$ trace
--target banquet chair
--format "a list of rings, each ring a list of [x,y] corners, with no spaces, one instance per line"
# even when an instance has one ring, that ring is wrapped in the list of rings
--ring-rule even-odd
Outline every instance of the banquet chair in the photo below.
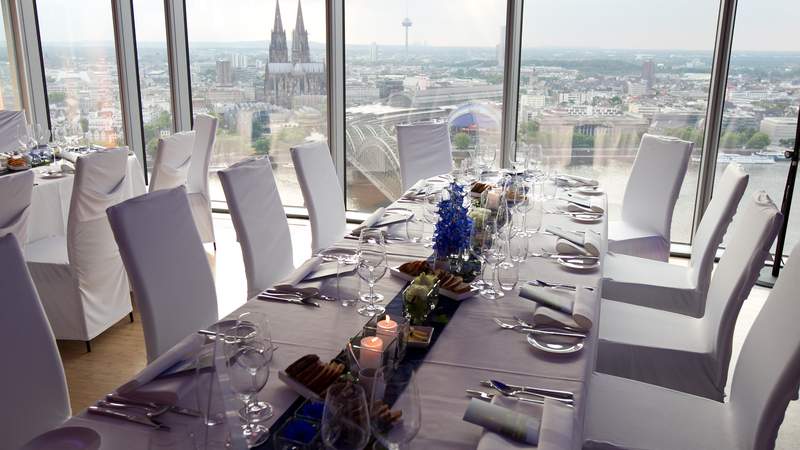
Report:
[[[196,225],[203,243],[213,243],[216,251],[216,244],[215,240],[209,190],[209,165],[215,142],[218,123],[217,119],[211,116],[201,114],[194,117],[194,126],[195,138],[187,180],[186,189]]]
[[[94,152],[78,158],[69,210],[66,236],[53,236],[28,243],[25,248],[29,268],[48,318],[57,339],[86,341],[87,351],[91,351],[90,341],[124,317],[132,312],[129,286],[125,271],[105,213],[105,209],[123,200],[127,169],[128,148],[124,147]]]
[[[312,253],[330,246],[344,236],[346,231],[346,219],[343,194],[336,173],[327,144],[323,142],[316,142],[293,147],[290,151],[305,204],[308,210],[312,234]]]
[[[688,165],[693,143],[675,138],[645,134],[642,138],[623,197],[620,221],[613,221],[608,224],[609,252],[618,253],[666,262],[670,251],[670,231],[673,212]]]
[[[224,192],[238,240],[241,246],[248,288],[248,299],[253,297],[290,273],[294,267],[290,231],[268,156],[244,161],[217,172]]]
[[[13,233],[0,237],[0,272],[3,278],[2,307],[6,313],[0,314],[0,338],[4,343],[0,354],[6,366],[0,372],[0,397],[4,400],[0,412],[0,450],[16,449],[37,435],[59,426],[71,415],[70,404],[64,370],[53,333],[35,289],[18,242]]]
[[[191,163],[195,140],[195,131],[176,133],[167,137],[159,139],[153,167],[149,185],[149,192],[165,189],[169,189],[187,184],[188,176]]]
[[[438,175],[451,173],[453,163],[450,137],[447,123],[420,123],[422,124],[396,125],[399,163],[402,187],[404,192],[411,188],[417,181]]]
[[[705,300],[709,285],[716,251],[720,244],[748,183],[748,176],[739,164],[729,164],[719,182],[714,195],[703,216],[693,239],[692,251],[688,267],[622,254],[608,254],[604,260],[602,293],[604,298],[658,309],[701,318],[705,310]]]
[[[135,295],[136,300],[141,312],[148,362],[151,362],[186,336],[212,324],[218,319],[217,301],[214,282],[210,266],[197,229],[194,223],[185,187],[157,191],[130,199],[108,209],[107,214]]]
[[[25,111],[7,110],[0,110],[0,152],[9,153],[20,150],[20,144],[18,140],[18,131],[19,127],[26,127],[27,123]]]
[[[700,318],[605,299],[601,300],[601,315],[596,371],[650,383],[719,401],[723,400],[730,358],[734,328],[738,314],[769,254],[770,248],[782,221],[782,216],[766,193],[761,191],[748,198],[733,222],[729,243],[715,271],[707,294],[705,314]]]
[[[24,243],[27,239],[27,231],[31,206],[30,208],[35,178],[33,171],[28,170],[23,172],[7,175],[0,177],[0,222],[0,236],[7,234],[14,234],[19,242]]]
[[[800,289],[800,246],[796,246],[774,287],[746,337],[733,373],[730,399],[723,403],[653,385],[595,372],[588,382],[588,391],[584,448],[606,448],[691,449],[749,449],[758,450],[774,448],[776,437],[789,401],[796,399],[800,380],[800,329],[797,325],[800,309],[797,294]]]

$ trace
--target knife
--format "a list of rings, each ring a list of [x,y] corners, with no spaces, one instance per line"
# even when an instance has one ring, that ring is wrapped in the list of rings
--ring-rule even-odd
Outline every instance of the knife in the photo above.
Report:
[[[154,402],[150,402],[128,398],[117,394],[107,394],[106,398],[108,401],[148,407],[157,408],[164,406]],[[168,405],[170,411],[178,414],[195,417],[201,417],[202,415],[199,411],[189,408],[182,407],[174,405]]]
[[[501,383],[512,389],[542,395],[561,398],[566,399],[574,399],[574,395],[572,392],[568,391],[540,388],[531,387],[515,385],[506,383]],[[497,382],[497,380],[491,380],[491,382]]]
[[[310,306],[320,307],[319,303],[310,301],[304,301],[296,296],[292,297],[288,296],[280,296],[272,294],[260,293],[257,298],[262,300],[273,301],[277,301],[287,303]]]
[[[120,419],[161,430],[167,431],[171,430],[168,426],[155,422],[148,418],[139,416],[131,415],[111,409],[94,406],[89,406],[88,412],[92,414],[103,415]]]

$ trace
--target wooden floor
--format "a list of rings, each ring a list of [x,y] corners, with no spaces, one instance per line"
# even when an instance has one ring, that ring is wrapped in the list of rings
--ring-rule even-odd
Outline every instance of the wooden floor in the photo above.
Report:
[[[66,373],[73,412],[77,412],[87,407],[138,373],[146,365],[146,354],[140,318],[135,311],[133,324],[126,318],[121,321],[92,341],[92,352],[87,353],[83,342],[64,341],[58,343]],[[215,214],[214,224],[217,241],[216,254],[209,245],[207,251],[210,263],[214,272],[220,315],[226,315],[244,303],[246,295],[246,283],[241,255],[229,215]],[[746,334],[764,303],[770,290],[755,287],[743,307],[738,320],[734,337],[734,351],[731,363],[733,368]],[[800,449],[800,404],[792,402],[787,411],[784,423],[781,428],[776,449]],[[290,226],[296,266],[310,256],[310,233],[307,221],[291,219]],[[672,260],[679,265],[686,260]]]

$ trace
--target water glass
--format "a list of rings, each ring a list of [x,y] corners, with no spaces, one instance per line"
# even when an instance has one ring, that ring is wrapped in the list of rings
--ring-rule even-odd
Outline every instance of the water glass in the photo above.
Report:
[[[419,392],[414,371],[409,367],[401,367],[395,373],[383,386],[376,385],[372,396],[371,407],[371,426],[373,435],[386,449],[406,449],[410,443],[416,436],[420,430],[422,417]]]
[[[244,415],[244,423],[241,428],[249,447],[260,445],[268,437],[269,429],[258,422],[262,420],[257,408],[252,408],[255,397],[263,388],[269,379],[273,348],[258,341],[252,341],[245,344],[240,344],[229,357],[227,367],[231,388],[245,404]]]
[[[370,434],[370,427],[369,410],[364,389],[360,386],[351,382],[341,382],[329,387],[326,395],[321,430],[322,439],[327,448],[338,450],[363,450],[369,442]]]
[[[320,254],[324,261],[329,262],[335,261],[337,263],[336,286],[336,297],[340,302],[342,306],[346,307],[350,306],[356,302],[356,300],[346,296],[342,296],[341,287],[341,270],[343,265],[353,265],[358,263],[357,252],[351,249],[341,248],[332,248],[321,251]]]
[[[518,263],[526,261],[528,256],[529,250],[530,235],[527,233],[518,233],[513,237],[512,237],[509,243],[509,251],[508,249],[509,256],[512,262]]]
[[[424,228],[425,230],[424,222],[411,218],[406,223],[406,230],[407,238],[410,242],[417,243],[421,242],[424,236]]]
[[[519,264],[509,261],[503,261],[497,265],[497,278],[500,289],[504,291],[512,291],[516,286],[519,280]]]
[[[544,200],[552,200],[556,198],[558,173],[557,171],[553,170],[545,179],[542,187],[543,191],[543,195],[542,196]]]

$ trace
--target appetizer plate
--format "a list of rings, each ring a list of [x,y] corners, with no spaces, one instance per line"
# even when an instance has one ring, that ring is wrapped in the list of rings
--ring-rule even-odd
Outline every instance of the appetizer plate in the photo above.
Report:
[[[460,294],[441,288],[439,289],[439,293],[443,296],[452,299],[456,301],[461,301],[472,297],[476,294],[477,290],[471,287],[470,290]],[[397,267],[390,267],[390,271],[391,275],[404,280],[409,281],[413,281],[416,277],[410,275],[403,272]]]
[[[433,335],[434,331],[433,327],[425,326],[410,326],[411,332],[408,339],[407,344],[408,347],[420,348],[424,348],[429,346],[431,342]],[[427,337],[424,341],[422,340],[418,340],[413,338],[413,332],[415,331],[422,332],[426,333]]]
[[[576,338],[563,336],[547,335],[529,333],[527,337],[527,341],[532,347],[545,352],[559,354],[567,354],[579,352],[584,348],[584,340],[580,338]],[[557,331],[562,331],[557,328],[538,328],[542,330]]]
[[[602,195],[604,192],[601,187],[583,186],[575,189],[576,192],[586,195]]]
[[[298,394],[305,398],[310,399],[316,401],[324,401],[324,399],[301,383],[295,380],[290,376],[281,370],[278,374],[279,379],[284,382],[287,386]]]
[[[592,262],[583,263],[573,262],[576,260],[570,259],[565,259],[559,258],[555,260],[558,264],[565,268],[577,271],[592,271],[598,269],[600,265],[599,259]]]

